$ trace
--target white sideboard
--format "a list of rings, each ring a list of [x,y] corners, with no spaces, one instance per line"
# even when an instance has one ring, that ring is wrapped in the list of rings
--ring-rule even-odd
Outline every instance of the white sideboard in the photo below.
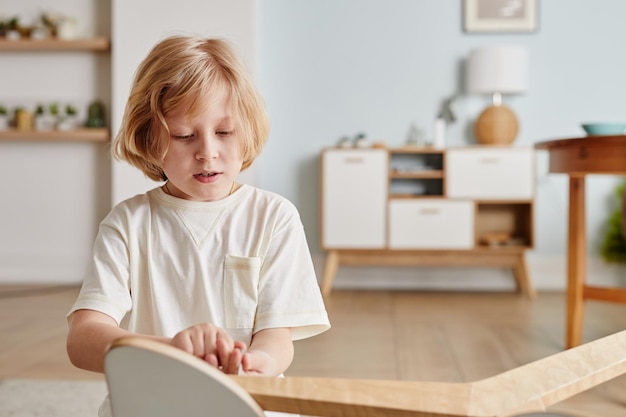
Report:
[[[321,153],[321,245],[327,255],[321,291],[326,295],[330,293],[335,276],[340,265],[415,266],[478,266],[511,267],[519,291],[532,298],[535,294],[527,272],[525,251],[533,247],[533,212],[535,156],[531,148],[492,146],[470,146],[445,149],[407,147],[394,149],[378,148],[359,149],[329,148]]]

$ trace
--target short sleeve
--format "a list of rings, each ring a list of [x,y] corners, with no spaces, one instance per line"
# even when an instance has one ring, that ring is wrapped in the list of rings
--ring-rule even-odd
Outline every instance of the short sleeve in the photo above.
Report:
[[[280,208],[271,238],[266,249],[259,284],[259,296],[254,333],[267,328],[286,327],[292,328],[292,336],[294,340],[306,338],[322,333],[330,328],[330,324],[316,276],[302,223],[294,205],[286,201]]]
[[[129,284],[129,251],[126,237],[111,215],[100,224],[98,233],[94,243],[93,256],[86,276],[83,282],[80,293],[67,316],[78,310],[85,309],[99,311],[112,317],[119,325],[132,306],[132,302]]]

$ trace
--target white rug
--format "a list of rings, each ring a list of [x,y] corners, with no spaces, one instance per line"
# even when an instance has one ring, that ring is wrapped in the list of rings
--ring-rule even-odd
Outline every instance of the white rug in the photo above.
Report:
[[[0,417],[97,417],[97,411],[107,392],[105,381],[59,381],[37,380],[9,379],[0,382]]]

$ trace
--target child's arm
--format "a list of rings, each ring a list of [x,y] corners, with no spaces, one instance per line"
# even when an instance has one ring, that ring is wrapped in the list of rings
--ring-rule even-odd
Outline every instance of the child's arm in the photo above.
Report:
[[[115,320],[106,314],[92,310],[83,309],[75,311],[69,318],[69,331],[67,339],[67,352],[72,364],[80,368],[96,372],[104,372],[104,357],[108,347],[115,339],[133,334],[126,330],[119,328]],[[183,330],[171,338],[146,335],[141,336],[177,347],[202,359],[214,366],[223,368],[224,370],[234,368],[236,373],[246,345],[242,342],[234,342],[225,330],[208,323],[202,323]]]
[[[119,328],[115,320],[111,317],[98,311],[84,309],[78,310],[71,314],[69,318],[69,329],[66,346],[68,355],[72,364],[77,367],[83,369],[96,372],[104,372],[104,357],[109,344],[114,340],[121,337],[131,335],[131,333],[126,330]],[[150,336],[146,336],[152,339],[168,343],[169,339]]]
[[[284,372],[289,366],[293,360],[294,350],[290,328],[272,328],[259,331],[253,335],[250,346],[247,351],[243,354],[242,363],[242,369],[245,374],[257,374],[269,376],[277,376]]]

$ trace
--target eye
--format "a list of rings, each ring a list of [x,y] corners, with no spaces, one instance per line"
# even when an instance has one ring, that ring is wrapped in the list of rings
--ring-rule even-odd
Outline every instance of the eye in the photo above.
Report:
[[[192,134],[186,134],[184,135],[172,135],[173,138],[177,140],[181,140],[182,141],[191,139],[194,135]]]
[[[232,134],[234,132],[231,130],[219,130],[215,133],[219,136],[228,136]]]

